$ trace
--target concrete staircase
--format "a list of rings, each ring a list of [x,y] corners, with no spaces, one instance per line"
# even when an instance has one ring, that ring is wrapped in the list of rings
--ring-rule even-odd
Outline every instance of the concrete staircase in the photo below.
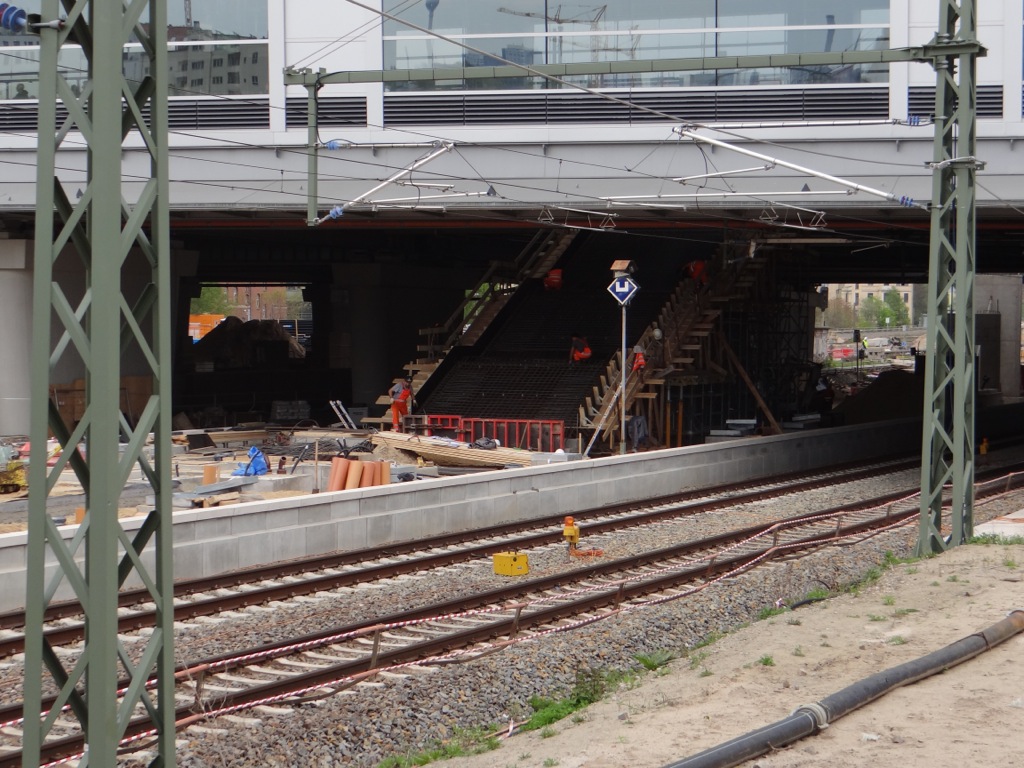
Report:
[[[555,265],[578,234],[575,230],[552,229],[539,232],[511,262],[492,262],[475,287],[452,313],[445,324],[418,330],[423,340],[416,348],[422,356],[402,367],[413,378],[413,392],[420,391],[450,352],[457,346],[470,347],[476,344],[524,281],[545,276]],[[390,397],[386,393],[378,397],[376,404],[390,406]],[[381,423],[389,423],[390,417],[375,420]]]

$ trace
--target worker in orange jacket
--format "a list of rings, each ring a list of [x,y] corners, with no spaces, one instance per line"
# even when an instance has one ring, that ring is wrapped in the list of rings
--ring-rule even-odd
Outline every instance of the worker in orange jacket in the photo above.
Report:
[[[403,381],[396,383],[390,390],[393,431],[399,432],[402,431],[402,417],[408,414],[410,401],[414,401],[411,388],[412,378],[407,376]]]
[[[642,346],[638,344],[633,347],[633,359],[631,372],[639,376],[639,380],[642,384],[644,376],[644,370],[646,366],[646,361],[644,351]]]

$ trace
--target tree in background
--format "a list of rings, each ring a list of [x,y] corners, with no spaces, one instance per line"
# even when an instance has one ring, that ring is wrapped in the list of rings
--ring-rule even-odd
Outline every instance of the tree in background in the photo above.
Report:
[[[887,310],[886,305],[875,296],[867,296],[862,300],[858,309],[858,314],[856,327],[861,328],[878,328],[885,326],[884,315]]]
[[[215,314],[226,315],[231,313],[232,306],[228,299],[227,293],[222,286],[204,286],[201,290],[200,296],[191,300],[190,309],[190,314]]]
[[[859,309],[857,327],[862,328],[896,328],[903,325],[909,325],[909,314],[900,294],[896,289],[891,289],[885,292],[884,301],[872,296],[868,296],[862,301]]]
[[[887,313],[882,317],[883,325],[894,328],[905,325],[910,325],[910,320],[909,313],[905,304],[899,291],[894,288],[890,288],[885,294],[883,298]]]
[[[837,297],[832,297],[829,301],[828,307],[822,313],[822,325],[829,328],[854,328],[856,321],[856,312],[853,306],[848,302]]]

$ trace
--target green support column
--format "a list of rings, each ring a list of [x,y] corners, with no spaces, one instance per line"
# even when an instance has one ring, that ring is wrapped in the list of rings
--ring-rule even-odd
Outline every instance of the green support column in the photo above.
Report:
[[[973,0],[941,0],[939,32],[930,47],[935,54],[930,59],[937,72],[929,276],[921,483],[922,494],[917,555],[933,553],[965,543],[973,534],[975,378],[974,290],[976,223],[975,175],[981,166],[976,157],[976,60],[979,52],[952,52],[966,44],[976,43],[976,8]],[[953,497],[948,529],[942,530],[943,491],[947,485]]]
[[[125,4],[122,0],[44,0],[36,29],[41,39],[37,213],[35,241],[32,373],[36,393],[32,405],[26,625],[24,765],[33,766],[57,757],[46,743],[63,703],[81,726],[88,746],[78,765],[112,766],[133,711],[141,703],[155,722],[158,755],[151,765],[174,765],[173,596],[170,463],[170,375],[166,0]],[[84,606],[86,645],[73,668],[67,669],[42,635],[45,608],[66,588]],[[117,636],[117,592],[129,577],[146,587],[159,615],[154,633],[130,655]],[[86,493],[86,517],[73,538],[65,540],[49,515],[47,500],[63,469],[72,466]],[[86,408],[78,424],[66,424],[47,394],[56,381],[53,371],[65,360],[84,370]],[[137,468],[152,487],[156,505],[134,538],[129,538],[118,521],[119,499],[132,471]],[[120,410],[121,379],[128,356],[148,367],[154,391],[134,424]],[[122,143],[132,131],[141,137],[151,162],[151,177],[130,201],[122,190]],[[88,146],[86,179],[61,180],[60,146],[73,123]],[[88,85],[78,97],[57,68],[62,45],[79,43],[88,62]],[[151,74],[141,82],[128,82],[121,71],[125,43],[141,41]],[[151,277],[145,286],[126,296],[125,266],[128,259],[145,261]],[[47,676],[59,692],[57,703],[48,713],[42,710],[42,685]],[[55,467],[45,466],[47,435],[54,435],[64,450]],[[58,99],[68,108],[68,120],[54,132]],[[155,436],[152,460],[144,450],[149,434]],[[127,681],[127,691],[118,699],[118,682]],[[82,190],[76,202],[67,188]]]

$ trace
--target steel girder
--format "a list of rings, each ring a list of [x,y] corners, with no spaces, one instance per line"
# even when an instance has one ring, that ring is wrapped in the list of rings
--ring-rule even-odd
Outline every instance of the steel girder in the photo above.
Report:
[[[33,28],[41,37],[37,206],[34,264],[31,443],[26,619],[24,765],[34,766],[55,756],[47,741],[64,705],[82,728],[87,746],[78,765],[115,766],[119,744],[137,705],[143,706],[154,722],[159,746],[151,765],[174,765],[173,617],[170,458],[170,355],[166,0],[43,0],[41,13]],[[44,611],[60,590],[81,602],[85,619],[85,646],[69,669],[43,636]],[[117,635],[117,591],[130,578],[147,589],[159,615],[154,633],[128,650]],[[64,469],[72,468],[87,494],[84,520],[73,535],[59,529],[48,511],[48,497]],[[63,360],[85,368],[85,410],[78,423],[66,423],[48,394],[57,383],[54,372]],[[135,467],[152,487],[156,505],[133,538],[118,523],[118,502]],[[150,155],[150,177],[136,201],[125,201],[122,192],[122,143],[135,131]],[[121,379],[129,353],[152,375],[152,393],[134,424],[120,410]],[[88,84],[80,96],[71,89],[57,60],[65,43],[79,43],[88,62]],[[87,146],[85,181],[58,162],[58,152],[73,127]],[[140,82],[129,82],[121,70],[124,44],[139,41],[149,58],[149,74]],[[42,684],[48,674],[58,691],[56,705],[42,713]],[[52,433],[63,450],[54,467],[47,467],[47,438]],[[130,289],[125,272],[142,264],[143,286]],[[56,123],[57,100],[67,107],[68,117],[61,126]],[[151,432],[155,440],[152,460],[144,450]],[[80,187],[77,200],[66,193],[67,186]]]
[[[921,477],[921,507],[917,553],[922,556],[964,543],[973,534],[975,379],[974,286],[976,250],[975,185],[977,171],[981,166],[976,157],[976,51],[968,49],[976,40],[977,23],[975,0],[941,0],[940,28],[932,46],[935,55],[930,59],[937,73],[928,295],[926,356]],[[952,492],[952,507],[948,535],[942,531],[943,490],[948,485]]]

